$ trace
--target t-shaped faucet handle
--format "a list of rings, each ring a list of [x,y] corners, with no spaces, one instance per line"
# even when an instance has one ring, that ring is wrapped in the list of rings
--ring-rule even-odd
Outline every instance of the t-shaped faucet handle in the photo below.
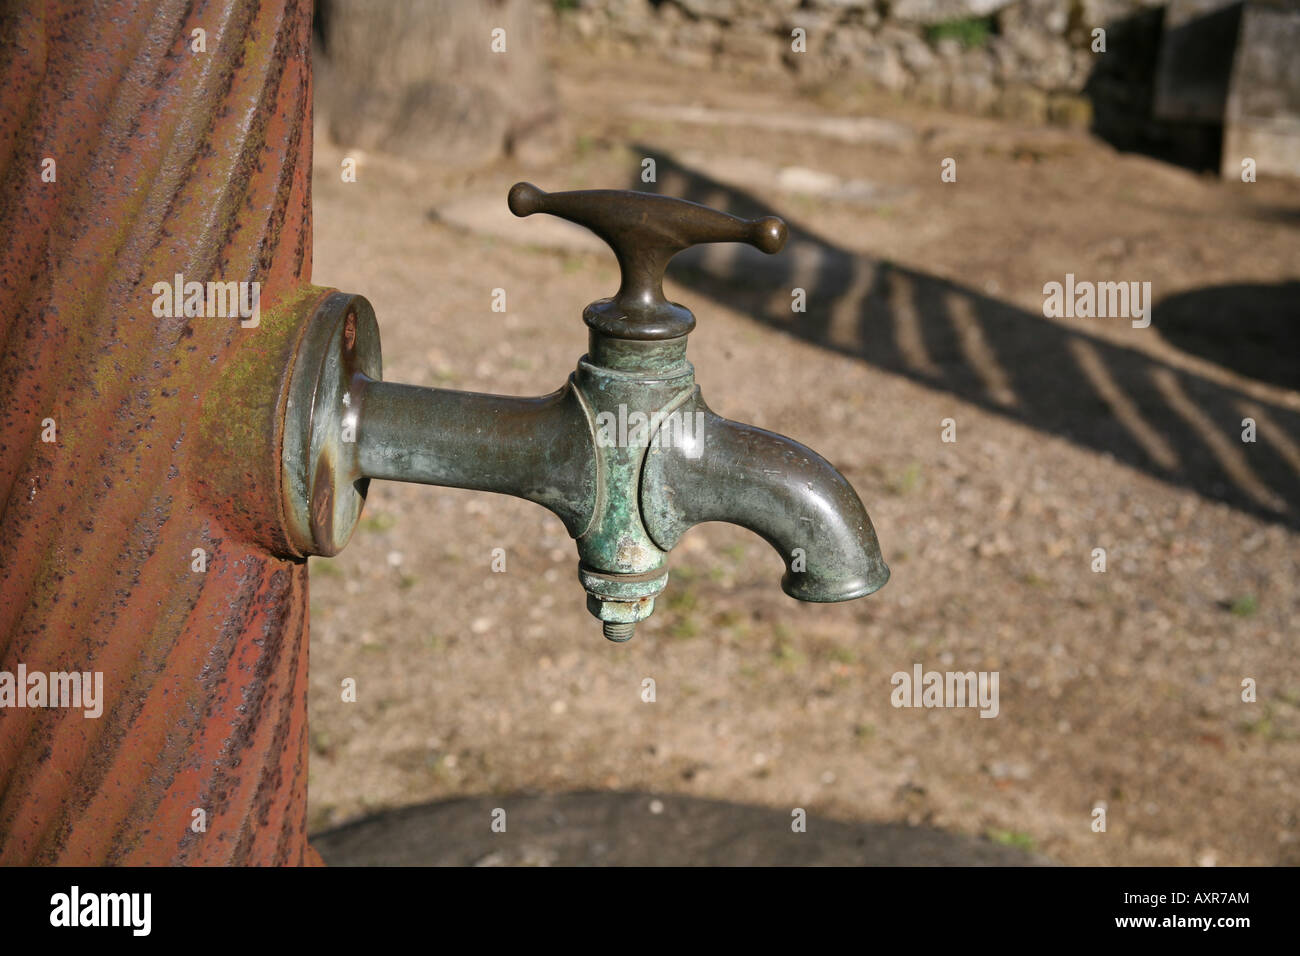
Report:
[[[690,333],[696,324],[689,309],[665,299],[661,282],[668,262],[677,253],[695,244],[721,242],[745,242],[769,254],[780,252],[787,238],[787,227],[781,219],[771,216],[747,220],[688,201],[656,194],[621,190],[586,190],[548,193],[524,181],[513,186],[508,195],[509,209],[522,218],[541,211],[584,226],[605,241],[614,251],[621,269],[621,285],[615,296],[594,301],[584,309],[583,318],[593,330],[613,338],[643,340],[673,339]]]

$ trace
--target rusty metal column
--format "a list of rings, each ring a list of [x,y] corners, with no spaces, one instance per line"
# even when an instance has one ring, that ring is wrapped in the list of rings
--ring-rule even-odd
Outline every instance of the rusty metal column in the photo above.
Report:
[[[0,863],[297,864],[316,860],[306,841],[307,570],[286,538],[279,475],[285,385],[301,330],[323,292],[310,288],[311,2],[52,1],[5,5],[0,15],[0,485],[0,672],[102,672],[102,715],[54,706],[0,706]],[[259,323],[158,308],[154,285],[187,281],[261,283]]]

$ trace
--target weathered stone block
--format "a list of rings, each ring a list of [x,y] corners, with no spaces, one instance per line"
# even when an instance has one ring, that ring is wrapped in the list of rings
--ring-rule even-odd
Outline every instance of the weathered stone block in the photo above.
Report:
[[[1015,85],[1005,88],[1001,93],[997,106],[998,114],[1008,119],[1035,124],[1044,124],[1047,118],[1047,96],[1042,90],[1022,85]]]
[[[949,102],[953,109],[976,114],[987,114],[994,110],[998,101],[998,90],[990,76],[983,73],[962,74],[954,78],[950,88]]]
[[[1251,0],[1244,7],[1226,108],[1225,129],[1222,154],[1222,172],[1225,177],[1240,177],[1242,158],[1253,158],[1260,174],[1300,176],[1300,5],[1293,0]]]
[[[1013,0],[898,0],[890,6],[890,16],[902,22],[930,24],[990,15],[1009,5]]]
[[[895,48],[879,44],[873,44],[863,51],[862,69],[865,76],[879,88],[891,92],[899,92],[905,87],[909,78],[899,54]]]
[[[936,68],[917,77],[913,90],[913,97],[922,105],[934,107],[942,107],[948,105],[950,89],[950,77],[940,68]]]
[[[1086,130],[1090,128],[1093,120],[1093,109],[1091,101],[1085,96],[1069,93],[1058,93],[1050,96],[1048,102],[1048,119],[1052,124],[1078,130]]]

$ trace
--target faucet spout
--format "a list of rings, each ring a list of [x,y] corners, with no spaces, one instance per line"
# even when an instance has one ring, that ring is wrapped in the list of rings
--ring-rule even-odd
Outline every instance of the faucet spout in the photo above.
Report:
[[[669,551],[688,528],[706,521],[723,521],[751,529],[773,546],[787,565],[781,589],[798,600],[814,602],[845,601],[871,594],[887,582],[890,572],[881,555],[872,521],[851,484],[827,461],[808,448],[784,436],[720,417],[706,407],[697,389],[692,405],[704,413],[703,427],[684,441],[657,441],[647,454],[640,490],[645,527],[659,548]]]
[[[537,397],[511,397],[366,380],[359,389],[357,465],[360,476],[510,494],[545,506],[561,519],[571,536],[580,536],[591,521],[596,499],[596,468],[592,432],[585,412],[570,383],[548,395]]]

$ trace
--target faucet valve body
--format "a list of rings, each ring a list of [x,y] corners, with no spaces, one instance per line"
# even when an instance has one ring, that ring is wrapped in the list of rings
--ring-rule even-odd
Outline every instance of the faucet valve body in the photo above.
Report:
[[[640,505],[640,482],[646,449],[661,440],[663,427],[694,391],[694,369],[685,359],[685,336],[663,342],[641,343],[626,350],[606,341],[604,333],[593,331],[588,355],[581,360],[571,382],[589,417],[596,463],[597,487],[591,522],[577,539],[580,581],[588,595],[588,609],[605,624],[605,637],[621,642],[631,638],[636,623],[652,614],[655,598],[668,583],[667,552],[660,549],[644,525]],[[599,364],[592,356],[614,363],[614,367]]]
[[[590,303],[582,315],[590,330],[588,351],[563,387],[546,397],[514,398],[381,382],[377,325],[366,300],[337,293],[325,298],[304,339],[290,385],[283,456],[285,508],[301,554],[335,554],[352,533],[369,479],[402,480],[512,494],[542,504],[559,516],[578,546],[578,579],[607,639],[624,643],[651,613],[668,580],[667,555],[687,528],[704,521],[726,521],[750,528],[774,546],[786,562],[783,590],[802,601],[842,601],[872,593],[889,579],[870,519],[850,484],[824,459],[788,438],[719,417],[705,405],[686,354],[687,336],[696,324],[692,312],[662,295],[663,270],[675,253],[700,242],[742,241],[773,254],[785,244],[786,226],[776,217],[746,220],[682,200],[646,193],[601,190],[549,193],[522,182],[509,191],[509,208],[520,217],[543,211],[586,226],[610,244],[618,259],[623,277],[617,295]]]

